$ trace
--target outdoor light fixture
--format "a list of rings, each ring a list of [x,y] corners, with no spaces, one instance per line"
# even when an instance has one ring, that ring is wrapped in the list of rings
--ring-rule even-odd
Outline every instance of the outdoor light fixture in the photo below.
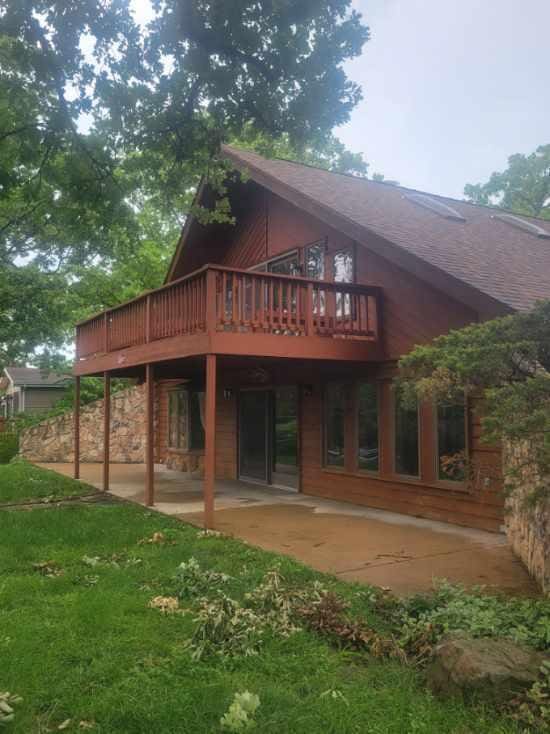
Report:
[[[305,385],[303,388],[303,393],[305,397],[311,397],[313,394],[313,386],[311,385]]]
[[[233,395],[233,390],[230,388],[224,388],[223,392],[223,396],[225,400],[229,400],[232,399]]]

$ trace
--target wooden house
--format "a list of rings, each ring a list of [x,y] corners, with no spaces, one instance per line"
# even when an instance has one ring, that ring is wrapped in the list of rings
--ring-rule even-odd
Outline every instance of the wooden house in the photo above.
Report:
[[[225,146],[222,154],[246,177],[230,176],[227,187],[236,223],[202,225],[192,216],[186,222],[163,287],[77,324],[75,375],[104,375],[107,399],[111,376],[137,377],[146,381],[148,432],[146,498],[154,503],[154,462],[204,473],[205,523],[212,526],[215,478],[233,478],[479,528],[498,530],[503,518],[499,448],[481,443],[479,421],[471,404],[404,406],[392,385],[398,359],[413,347],[463,325],[530,308],[539,299],[550,297],[550,223],[392,185],[334,173],[282,160],[268,160],[249,152]],[[466,482],[460,472],[448,472],[444,458],[462,454],[489,468],[483,481]],[[106,400],[104,483],[108,486],[109,404]],[[205,185],[197,193],[198,204],[211,206],[213,194]],[[75,424],[78,447],[78,413]]]

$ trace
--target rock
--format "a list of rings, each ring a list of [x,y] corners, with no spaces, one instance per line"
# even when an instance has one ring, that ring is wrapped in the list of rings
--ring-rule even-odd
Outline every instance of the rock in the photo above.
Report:
[[[530,687],[537,679],[542,662],[549,657],[530,648],[519,645],[510,640],[486,638],[474,639],[465,635],[454,635],[445,637],[436,648],[432,661],[427,671],[428,685],[435,694],[450,695],[475,696],[494,702],[501,702],[511,695]]]

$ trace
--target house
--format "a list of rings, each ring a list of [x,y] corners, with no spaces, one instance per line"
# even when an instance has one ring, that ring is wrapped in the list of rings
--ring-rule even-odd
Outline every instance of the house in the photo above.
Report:
[[[35,368],[10,366],[4,368],[0,383],[0,416],[7,418],[21,412],[34,413],[47,411],[65,395],[70,376],[49,372]]]
[[[146,500],[154,503],[154,461],[204,474],[205,522],[213,524],[215,478],[234,478],[478,528],[499,530],[503,515],[499,448],[480,443],[480,425],[472,404],[406,407],[392,385],[398,358],[416,346],[463,325],[531,308],[538,299],[550,297],[550,223],[392,185],[337,174],[284,160],[268,160],[250,152],[224,146],[223,153],[237,172],[226,183],[236,223],[203,225],[193,217],[188,217],[163,287],[77,324],[75,374],[105,376],[104,487],[109,481],[109,394],[111,376],[133,377],[146,381],[147,418]],[[485,468],[483,481],[465,482],[460,471],[450,471],[445,457],[466,455]],[[207,207],[213,203],[213,192],[202,184],[196,200]],[[75,419],[75,472],[78,477],[78,412]]]

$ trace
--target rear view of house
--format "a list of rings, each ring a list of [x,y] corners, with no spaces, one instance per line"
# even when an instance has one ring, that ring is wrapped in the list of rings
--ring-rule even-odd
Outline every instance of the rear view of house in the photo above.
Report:
[[[0,379],[0,416],[7,418],[19,413],[34,413],[45,412],[55,405],[65,394],[71,376],[45,371],[35,368],[10,366],[5,368]]]
[[[499,448],[482,443],[474,404],[405,406],[392,384],[398,358],[414,347],[458,327],[532,307],[538,299],[550,297],[550,224],[391,185],[351,177],[225,147],[223,153],[236,169],[227,186],[236,224],[202,225],[192,217],[188,218],[163,287],[78,324],[75,375],[104,375],[107,399],[111,377],[132,377],[147,381],[147,501],[154,503],[153,462],[204,475],[205,516],[208,526],[213,522],[215,478],[238,479],[488,530],[499,530],[503,514]],[[470,457],[485,468],[483,481],[467,481],[452,457]],[[108,486],[109,399],[105,414],[104,485]],[[213,192],[204,184],[197,193],[197,203],[212,206]],[[78,476],[78,415],[76,469]]]

